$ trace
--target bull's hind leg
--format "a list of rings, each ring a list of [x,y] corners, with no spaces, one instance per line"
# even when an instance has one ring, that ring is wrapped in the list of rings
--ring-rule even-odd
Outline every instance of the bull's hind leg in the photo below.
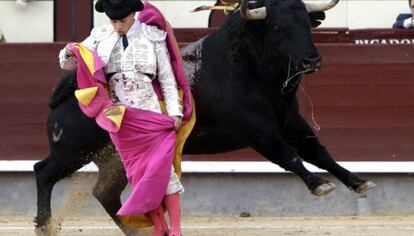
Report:
[[[58,155],[53,153],[43,160],[38,162],[34,166],[34,170],[36,175],[37,187],[37,215],[35,219],[36,227],[37,231],[42,231],[47,234],[49,229],[49,225],[51,218],[51,196],[52,190],[56,182],[73,173],[84,165],[85,165],[91,161],[84,156],[67,151],[62,150]]]
[[[375,185],[372,181],[366,180],[340,166],[332,157],[326,148],[321,144],[309,125],[304,118],[300,115],[297,107],[297,103],[294,103],[293,109],[289,115],[288,121],[283,133],[282,134],[289,144],[296,148],[299,155],[302,158],[306,161],[322,169],[324,169],[331,173],[352,190],[358,193],[363,193],[375,187]]]
[[[286,170],[297,174],[304,182],[312,193],[317,196],[325,195],[335,189],[335,186],[331,183],[312,173],[305,168],[301,160],[293,148],[291,147],[281,138],[276,129],[274,129],[271,123],[263,121],[259,122],[260,118],[258,116],[255,128],[251,130],[247,133],[247,137],[250,137],[250,142],[252,142],[252,147],[261,154],[273,163],[277,164]]]
[[[114,221],[126,235],[136,235],[136,230],[130,228],[124,225],[116,215],[121,206],[120,196],[122,192],[125,188],[127,184],[127,180],[124,168],[118,156],[112,155],[113,154],[109,155],[97,155],[98,160],[94,160],[99,168],[99,174],[98,179],[93,189],[93,195],[101,204]],[[113,153],[116,151],[113,150],[106,153]],[[105,157],[105,159],[101,159],[100,157]]]

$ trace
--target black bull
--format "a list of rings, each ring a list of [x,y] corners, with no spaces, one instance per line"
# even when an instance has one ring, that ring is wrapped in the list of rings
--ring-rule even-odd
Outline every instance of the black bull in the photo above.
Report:
[[[265,4],[268,14],[264,20],[246,21],[237,14],[231,14],[224,26],[217,32],[184,48],[182,52],[196,104],[197,120],[195,127],[184,148],[184,154],[219,153],[247,147],[251,147],[270,161],[289,171],[296,173],[304,182],[313,194],[320,196],[328,193],[335,188],[333,184],[308,171],[302,164],[302,159],[330,172],[353,191],[363,192],[375,186],[372,182],[363,179],[338,165],[318,139],[304,118],[300,115],[295,93],[302,74],[313,72],[320,67],[320,58],[311,38],[309,17],[302,2],[295,0],[285,1],[259,1],[258,4]],[[75,73],[70,73],[60,82],[50,99],[51,110],[47,125],[50,149],[50,154],[43,160],[35,164],[38,193],[37,227],[42,228],[49,222],[51,215],[50,201],[53,185],[59,180],[69,175],[92,161],[99,166],[99,177],[92,193],[126,234],[129,230],[114,216],[121,205],[120,195],[127,182],[121,162],[115,155],[99,155],[111,144],[108,134],[97,126],[94,120],[86,117],[80,110],[73,92],[76,87]]]

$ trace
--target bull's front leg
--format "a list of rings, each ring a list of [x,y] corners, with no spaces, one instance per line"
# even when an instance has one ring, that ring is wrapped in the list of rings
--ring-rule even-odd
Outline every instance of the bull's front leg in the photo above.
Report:
[[[297,151],[300,157],[306,161],[322,169],[326,170],[338,178],[338,179],[352,190],[358,193],[363,193],[375,187],[375,185],[372,181],[361,178],[358,174],[352,173],[338,164],[332,157],[326,148],[321,143],[305,119],[300,114],[298,109],[297,102],[294,102],[292,110],[289,115],[287,123],[282,134],[283,138],[287,140],[289,144],[293,146]]]
[[[294,149],[284,140],[281,137],[277,130],[273,126],[271,122],[262,121],[260,122],[255,122],[255,127],[250,127],[246,134],[250,141],[253,148],[271,162],[277,164],[286,170],[296,174],[304,181],[311,193],[317,196],[325,195],[334,190],[335,188],[334,184],[312,173],[305,168],[300,158]]]
[[[338,164],[331,156],[324,146],[319,143],[318,137],[312,136],[301,139],[297,139],[293,140],[289,143],[297,149],[300,156],[303,160],[329,172],[339,179],[346,186],[353,191],[357,193],[363,193],[374,188],[376,186],[375,183],[369,180],[365,179],[358,175],[349,171],[343,167]]]

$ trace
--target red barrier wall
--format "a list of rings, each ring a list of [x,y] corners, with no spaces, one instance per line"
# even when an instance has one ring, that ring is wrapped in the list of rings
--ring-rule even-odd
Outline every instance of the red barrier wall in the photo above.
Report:
[[[358,45],[336,44],[318,44],[318,48],[323,58],[323,67],[319,72],[306,76],[301,85],[313,103],[313,107],[302,91],[299,92],[302,110],[310,122],[312,107],[315,120],[322,128],[318,135],[337,160],[362,161],[372,160],[379,161],[399,161],[414,160],[414,100],[410,100],[414,93],[414,51],[411,45]],[[43,158],[48,152],[46,132],[46,121],[48,112],[47,101],[49,95],[63,73],[59,68],[57,57],[59,49],[63,47],[64,43],[52,44],[0,44],[0,131],[0,160],[30,160]],[[184,156],[185,160],[263,160],[253,151],[249,149],[222,155],[208,156],[204,155]]]

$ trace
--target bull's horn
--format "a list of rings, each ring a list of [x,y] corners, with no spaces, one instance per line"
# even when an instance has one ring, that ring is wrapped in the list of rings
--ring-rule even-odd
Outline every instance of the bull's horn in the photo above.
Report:
[[[328,10],[336,6],[339,1],[340,0],[328,0],[330,1],[317,3],[313,2],[306,2],[304,3],[306,7],[307,12],[312,13],[310,12],[324,11]]]
[[[261,20],[266,18],[266,7],[256,8],[258,9],[251,9],[253,10],[248,9],[248,0],[242,0],[241,2],[240,9],[240,13],[243,18],[247,20]]]

